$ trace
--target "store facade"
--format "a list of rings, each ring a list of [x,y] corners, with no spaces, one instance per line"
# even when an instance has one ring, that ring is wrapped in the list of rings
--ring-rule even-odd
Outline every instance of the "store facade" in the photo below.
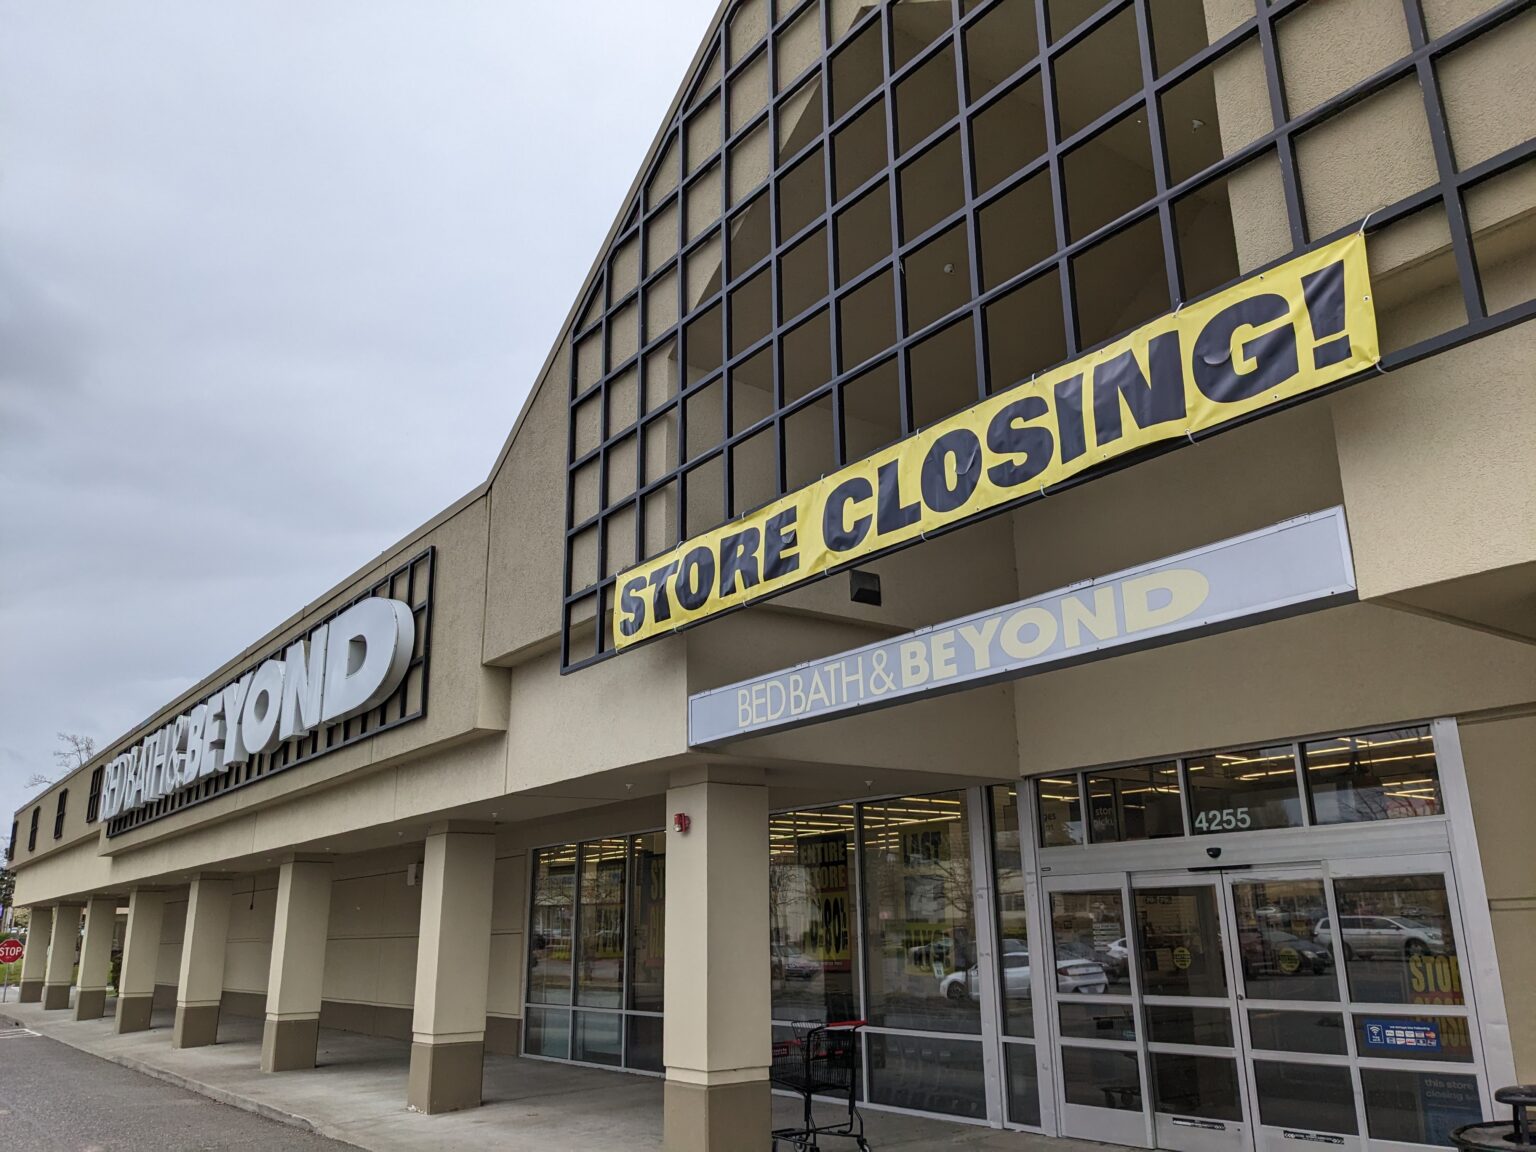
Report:
[[[1232,1152],[1320,1144],[1371,1152],[1445,1146],[1452,1127],[1494,1113],[1492,1090],[1536,1073],[1536,875],[1525,840],[1536,811],[1536,190],[1536,11],[1517,0],[1290,0],[1286,2],[734,0],[720,9],[489,479],[21,808],[10,842],[19,903],[32,909],[23,998],[195,1049],[237,1015],[263,1021],[251,1074],[312,1067],[321,1028],[393,1037],[411,1066],[407,1102],[428,1113],[479,1105],[486,1052],[662,1078],[668,1152],[764,1147],[772,1040],[797,1020],[862,1019],[858,1095],[866,1108],[1181,1152]]]

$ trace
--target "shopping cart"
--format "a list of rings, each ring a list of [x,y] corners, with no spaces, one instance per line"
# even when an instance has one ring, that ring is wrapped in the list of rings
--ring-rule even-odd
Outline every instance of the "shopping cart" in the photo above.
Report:
[[[863,1134],[863,1123],[856,1107],[857,1032],[866,1022],[859,1020],[828,1023],[810,1021],[791,1024],[792,1037],[773,1043],[771,1083],[798,1093],[803,1097],[803,1126],[773,1131],[773,1152],[779,1152],[781,1141],[800,1152],[818,1152],[820,1135],[853,1139],[862,1152],[870,1150]],[[848,1097],[848,1115],[846,1121],[818,1127],[813,1116],[813,1099],[816,1095]]]

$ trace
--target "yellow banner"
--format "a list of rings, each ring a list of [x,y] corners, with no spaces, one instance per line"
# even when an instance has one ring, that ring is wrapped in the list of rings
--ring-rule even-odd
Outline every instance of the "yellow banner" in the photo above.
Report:
[[[1095,352],[1016,385],[765,506],[624,572],[618,579],[611,633],[620,649],[787,590],[852,562],[1048,491],[1048,487],[1145,447],[1211,429],[1345,379],[1378,363],[1379,354],[1363,236],[1355,235],[1315,250],[1144,326]]]

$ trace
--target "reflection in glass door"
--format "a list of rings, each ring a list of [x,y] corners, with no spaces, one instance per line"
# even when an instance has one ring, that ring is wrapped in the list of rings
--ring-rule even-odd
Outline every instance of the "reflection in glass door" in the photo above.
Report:
[[[1123,891],[1114,875],[1055,879],[1046,884],[1057,967],[1054,1001],[1064,1135],[1192,1152],[1279,1152],[1316,1144],[1362,1152],[1445,1146],[1454,1127],[1482,1119],[1486,1103],[1476,1019],[1465,990],[1458,948],[1460,920],[1446,857],[1424,856],[1259,870],[1131,875]],[[1092,963],[1103,975],[1088,979],[1068,966]],[[1128,900],[1130,948],[1123,937]]]
[[[1154,1131],[1157,1146],[1204,1152],[1240,1152],[1249,1146],[1238,1048],[1234,1036],[1234,991],[1228,973],[1227,939],[1218,885],[1214,878],[1138,886],[1134,889],[1136,949],[1140,965]]]
[[[1129,957],[1124,876],[1088,876],[1047,883],[1051,939],[1046,971],[1054,967],[1054,1026],[1060,1070],[1061,1134],[1122,1144],[1146,1144],[1148,1137],[1143,1108],[1144,1086],[1134,993],[1138,990],[1137,975]]]
[[[1320,875],[1277,875],[1231,878],[1228,883],[1236,928],[1245,1043],[1251,1054],[1251,1097],[1257,1120],[1258,1144],[1269,1147],[1293,1146],[1297,1140],[1354,1148],[1360,1147],[1358,1111],[1335,961],[1326,937],[1319,938],[1319,927],[1328,923],[1327,890]]]

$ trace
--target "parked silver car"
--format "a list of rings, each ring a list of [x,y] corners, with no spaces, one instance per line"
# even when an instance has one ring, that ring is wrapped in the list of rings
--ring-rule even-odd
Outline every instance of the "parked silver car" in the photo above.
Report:
[[[1406,955],[1438,955],[1447,953],[1447,943],[1441,929],[1419,920],[1400,916],[1344,915],[1339,917],[1345,958],[1394,958]],[[1326,917],[1318,921],[1313,936],[1321,946],[1332,947],[1332,920]]]
[[[1056,966],[1058,991],[1092,994],[1104,994],[1108,981],[1103,965],[1074,956],[1059,954]],[[1003,941],[1002,967],[1004,996],[1010,999],[1021,999],[1030,996],[1030,956],[1022,941],[1008,939]],[[940,989],[949,999],[962,1000],[968,994],[971,999],[980,999],[979,967],[974,965],[967,972],[951,972],[940,981]]]

